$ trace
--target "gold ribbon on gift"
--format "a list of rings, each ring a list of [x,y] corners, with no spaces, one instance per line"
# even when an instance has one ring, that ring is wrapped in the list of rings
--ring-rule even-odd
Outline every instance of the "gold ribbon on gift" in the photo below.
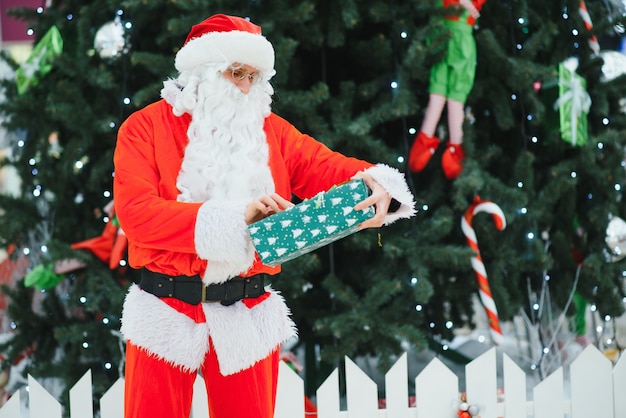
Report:
[[[591,99],[586,89],[586,85],[585,81],[580,75],[576,74],[575,70],[572,66],[559,63],[559,97],[554,104],[554,110],[559,109],[562,134],[565,140],[569,138],[572,145],[580,145],[585,142],[587,135],[587,124],[586,115],[589,110],[591,105]],[[579,132],[581,137],[579,142]],[[582,119],[583,114],[585,115]]]
[[[63,40],[60,31],[56,26],[52,26],[40,40],[24,63],[16,71],[16,80],[17,90],[20,95],[27,91],[30,86],[38,85],[39,77],[43,76],[52,70],[54,58],[62,53],[63,47]]]

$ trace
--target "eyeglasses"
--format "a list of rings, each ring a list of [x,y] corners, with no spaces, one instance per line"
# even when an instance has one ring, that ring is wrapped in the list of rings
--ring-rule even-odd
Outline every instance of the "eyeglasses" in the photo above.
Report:
[[[247,77],[252,84],[259,82],[262,78],[262,74],[257,71],[250,73],[245,68],[241,67],[230,67],[232,78],[235,80],[242,81]]]

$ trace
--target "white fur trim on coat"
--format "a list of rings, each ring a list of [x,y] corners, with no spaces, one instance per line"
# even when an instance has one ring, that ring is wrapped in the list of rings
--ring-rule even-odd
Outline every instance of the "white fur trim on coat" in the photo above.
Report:
[[[138,285],[131,285],[124,302],[121,323],[121,332],[126,340],[130,340],[133,344],[143,348],[149,353],[154,355],[170,364],[178,366],[186,372],[194,371],[200,368],[205,355],[208,349],[209,331],[206,325],[197,323],[186,315],[178,312],[163,302],[157,297],[140,289]]]
[[[198,323],[172,308],[158,298],[142,290],[136,285],[132,285],[124,302],[121,331],[125,340],[129,340],[156,357],[187,372],[199,370],[209,349],[209,337],[211,337],[219,363],[221,374],[228,375],[246,369],[267,356],[281,344],[297,334],[295,325],[289,317],[290,313],[282,297],[268,286],[266,290],[272,293],[269,297],[250,309],[240,301],[227,307],[217,303],[203,303],[203,309],[208,322]]]
[[[220,63],[225,62],[231,64],[236,63],[249,65],[261,72],[266,80],[274,75],[274,50],[272,45],[263,35],[242,31],[231,31],[227,32],[212,32],[190,40],[177,53],[175,59],[175,66],[179,73],[205,63]]]
[[[208,261],[208,265],[203,278],[204,284],[221,283],[232,277],[246,272],[253,264],[255,257],[255,250],[250,238],[244,216],[245,204],[243,203],[209,200],[203,204],[198,211],[195,228],[195,243],[196,251],[199,257]]]
[[[363,171],[373,177],[391,196],[401,204],[400,208],[396,212],[388,213],[383,224],[388,225],[402,218],[410,218],[416,214],[414,197],[407,184],[404,174],[394,168],[384,164],[378,164]]]
[[[296,327],[290,318],[290,312],[282,297],[273,291],[271,297],[250,309],[245,304],[240,302],[230,306],[224,306],[218,303],[203,304],[205,314],[212,339],[214,349],[219,360],[220,372],[224,375],[229,375],[240,371],[254,364],[265,357],[278,347],[278,345],[297,335]],[[267,286],[266,290],[271,291]]]

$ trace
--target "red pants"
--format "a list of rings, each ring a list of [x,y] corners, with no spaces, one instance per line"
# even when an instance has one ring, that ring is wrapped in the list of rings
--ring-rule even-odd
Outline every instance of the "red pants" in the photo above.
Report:
[[[149,355],[146,351],[128,342],[127,346],[126,359],[124,413],[124,418],[189,418],[191,410],[193,387],[197,372],[184,372],[179,368]],[[279,354],[278,349],[251,367],[233,375],[224,376],[220,374],[214,349],[211,345],[201,369],[205,381],[208,398],[209,418],[273,418],[277,384]]]

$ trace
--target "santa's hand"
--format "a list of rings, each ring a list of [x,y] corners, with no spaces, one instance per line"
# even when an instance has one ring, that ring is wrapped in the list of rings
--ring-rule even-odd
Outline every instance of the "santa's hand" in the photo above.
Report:
[[[352,179],[362,178],[372,193],[365,199],[354,206],[354,210],[362,210],[373,205],[375,209],[375,216],[363,222],[359,225],[359,229],[374,228],[382,226],[390,204],[392,199],[389,193],[377,182],[368,174],[360,172],[352,177]]]
[[[268,216],[295,205],[293,203],[283,198],[275,193],[270,195],[266,195],[248,204],[245,209],[244,215],[246,224],[251,224]]]

